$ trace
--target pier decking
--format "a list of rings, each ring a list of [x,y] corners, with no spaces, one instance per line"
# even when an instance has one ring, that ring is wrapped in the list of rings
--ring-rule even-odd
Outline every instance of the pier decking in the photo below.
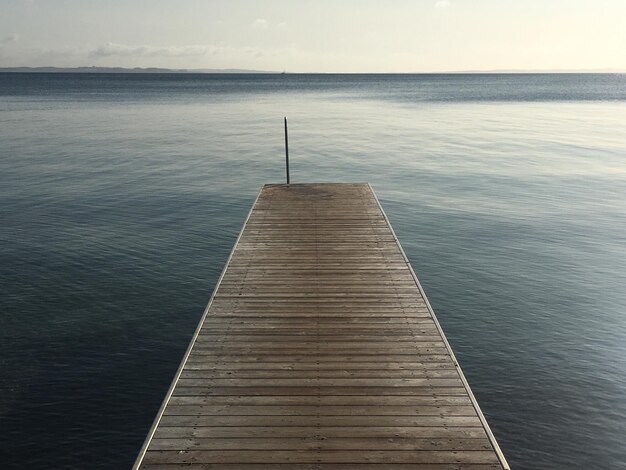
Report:
[[[136,463],[135,469],[227,469],[231,470],[316,469],[376,470],[391,469],[470,470],[509,469],[461,372],[427,300],[369,184],[298,184],[264,186],[256,201],[174,381]]]

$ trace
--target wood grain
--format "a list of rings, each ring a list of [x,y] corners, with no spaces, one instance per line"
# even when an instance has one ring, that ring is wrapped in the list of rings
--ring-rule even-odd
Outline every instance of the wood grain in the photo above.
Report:
[[[136,469],[343,469],[386,470],[390,469],[477,470],[509,468],[499,455],[486,425],[400,247],[372,191],[368,184],[310,184],[264,186],[242,231],[208,309],[137,462]]]

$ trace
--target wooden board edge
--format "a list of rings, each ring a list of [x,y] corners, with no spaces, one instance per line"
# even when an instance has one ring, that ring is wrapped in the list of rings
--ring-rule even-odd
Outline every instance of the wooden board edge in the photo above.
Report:
[[[398,238],[371,184],[367,184],[396,242],[428,309],[448,351],[456,369],[475,409],[488,437],[491,444],[504,470],[510,470],[510,467],[495,437],[492,432],[488,423],[465,377],[450,345],[418,278],[414,271],[410,262],[404,251]]]
[[[259,191],[251,207],[220,275],[201,318],[191,339],[183,358],[154,421],[137,457],[133,466],[133,470],[138,470],[142,464],[143,460],[165,410],[172,396],[176,386],[201,330],[208,313],[231,261],[245,228],[266,185],[264,185]]]

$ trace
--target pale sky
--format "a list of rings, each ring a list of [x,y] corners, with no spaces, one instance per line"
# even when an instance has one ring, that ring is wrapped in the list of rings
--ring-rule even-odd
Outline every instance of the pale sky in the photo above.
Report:
[[[626,0],[242,0],[0,0],[0,66],[98,66],[200,68],[238,68],[295,72],[417,72],[514,69],[552,70],[559,69],[626,69]]]

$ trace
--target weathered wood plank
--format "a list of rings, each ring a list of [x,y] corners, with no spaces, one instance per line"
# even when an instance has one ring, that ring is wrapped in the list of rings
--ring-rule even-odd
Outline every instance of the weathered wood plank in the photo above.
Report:
[[[479,470],[508,469],[405,256],[369,185],[363,184],[314,184],[310,185],[268,185],[263,188],[247,220],[205,314],[137,462],[135,469],[325,470]]]
[[[427,450],[450,451],[483,451],[492,449],[487,437],[474,439],[452,438],[390,438],[386,439],[374,438],[322,438],[314,436],[305,437],[255,438],[225,439],[192,437],[182,438],[153,438],[152,450],[238,450],[242,449],[249,450],[355,450],[363,449],[378,450],[399,450],[406,451]]]
[[[244,405],[177,405],[170,403],[165,411],[165,415],[182,416],[252,416],[260,415],[267,416],[342,416],[348,413],[352,415],[375,416],[474,416],[475,412],[471,405],[467,406],[456,405],[450,406],[433,405],[395,406],[387,406],[373,405],[367,406],[345,405],[337,406],[323,405],[311,405],[307,406],[293,405],[254,406]]]
[[[447,438],[484,439],[484,431],[481,426],[471,427],[443,427],[439,426],[431,427],[426,426],[414,427],[385,427],[381,426],[373,427],[348,427],[335,426],[331,427],[317,427],[314,435],[318,438],[377,438],[386,439]],[[238,427],[228,426],[219,427],[215,426],[191,427],[186,426],[180,427],[160,426],[157,430],[155,437],[162,438],[188,438],[192,437],[205,438],[216,438],[220,439],[229,438],[235,439],[246,438],[308,438],[312,436],[310,427],[271,427],[263,426],[259,427],[249,426]]]
[[[347,370],[353,373],[374,371],[399,372],[450,370],[456,371],[455,367],[447,362],[347,362],[343,361],[306,363],[300,362],[257,362],[251,363],[231,362],[226,358],[220,358],[219,362],[186,363],[185,371],[197,371],[202,370],[225,371],[251,370],[259,373],[264,370],[277,371],[301,371],[321,373],[330,373],[337,370],[342,372]]]
[[[263,369],[259,370],[243,369],[234,370],[230,368],[226,370],[204,369],[197,370],[187,367],[181,375],[181,379],[188,378],[194,379],[211,378],[231,378],[235,377],[240,379],[263,378],[293,378],[293,377],[310,379],[319,378],[331,379],[338,378],[357,378],[361,379],[370,378],[378,378],[382,379],[395,378],[454,378],[458,377],[458,373],[454,368],[438,370],[394,370],[390,371],[384,370],[359,370],[357,371],[349,369],[319,370],[312,370],[300,371],[292,369],[281,370],[271,369]]]
[[[186,463],[182,464],[142,464],[139,468],[142,470],[339,470],[388,470],[391,468],[389,464],[380,464],[362,463],[356,464],[344,463],[340,464],[332,463],[273,463],[269,464],[251,463],[246,463],[242,464],[236,463]],[[443,464],[421,463],[413,463],[409,464],[393,464],[393,470],[495,470],[503,468],[498,464],[475,464],[463,463]]]
[[[394,379],[388,378],[383,379],[373,378],[344,378],[320,379],[300,378],[291,377],[289,378],[274,378],[270,379],[256,378],[250,378],[242,379],[234,378],[220,379],[212,378],[192,379],[180,378],[179,381],[180,386],[187,387],[211,387],[215,386],[232,387],[247,387],[251,386],[262,387],[268,387],[272,386],[281,387],[302,387],[306,386],[313,387],[335,386],[352,387],[409,387],[426,386],[434,388],[441,387],[449,387],[462,386],[460,379],[456,378],[436,379],[437,378],[429,379],[421,378],[417,379],[409,378]]]
[[[147,451],[144,461],[148,464],[161,463],[240,463],[245,462],[258,463],[382,463],[386,464],[409,463],[498,463],[497,458],[493,450],[481,451],[412,451],[396,450],[390,451],[368,450],[326,450],[322,452],[315,450],[253,450],[240,449],[232,450],[199,451],[195,450],[185,451]]]
[[[200,362],[205,363],[217,361],[236,363],[277,362],[283,362],[287,360],[300,363],[319,363],[350,362],[358,363],[361,362],[369,363],[376,362],[380,363],[397,362],[413,362],[417,360],[425,362],[443,362],[450,365],[449,356],[443,353],[438,354],[424,353],[420,353],[420,351],[413,351],[408,354],[363,354],[359,353],[353,354],[333,354],[329,355],[321,354],[293,354],[288,357],[284,355],[268,354],[260,354],[257,352],[252,354],[228,355],[219,354],[214,351],[208,351],[194,350],[188,358],[187,363],[195,363]]]
[[[427,405],[432,406],[442,405],[446,406],[455,405],[470,406],[471,402],[468,397],[448,396],[390,396],[386,397],[370,396],[301,396],[291,395],[287,396],[273,395],[266,396],[241,396],[179,397],[175,396],[171,398],[170,405],[244,405],[253,406],[276,405],[283,406],[287,405],[310,406],[419,406]]]
[[[459,427],[468,426],[475,427],[481,424],[477,416],[353,416],[349,415],[335,416],[240,416],[233,415],[227,416],[216,416],[212,415],[202,416],[192,416],[164,415],[161,420],[161,424],[169,426],[186,426],[197,427],[210,424],[212,426],[308,426],[313,428],[323,426],[371,426],[376,427],[381,426],[385,427],[392,426],[408,427],[415,426],[429,426]]]
[[[251,396],[258,395],[268,395],[273,394],[285,396],[290,395],[335,396],[341,395],[346,396],[429,396],[435,395],[440,396],[452,395],[467,396],[467,390],[463,387],[440,387],[434,388],[429,385],[425,386],[401,387],[357,387],[341,386],[323,387],[301,386],[281,387],[277,386],[267,387],[255,386],[239,387],[217,386],[195,387],[186,387],[180,384],[173,392],[174,396],[208,396],[212,395],[233,396],[247,395]]]

